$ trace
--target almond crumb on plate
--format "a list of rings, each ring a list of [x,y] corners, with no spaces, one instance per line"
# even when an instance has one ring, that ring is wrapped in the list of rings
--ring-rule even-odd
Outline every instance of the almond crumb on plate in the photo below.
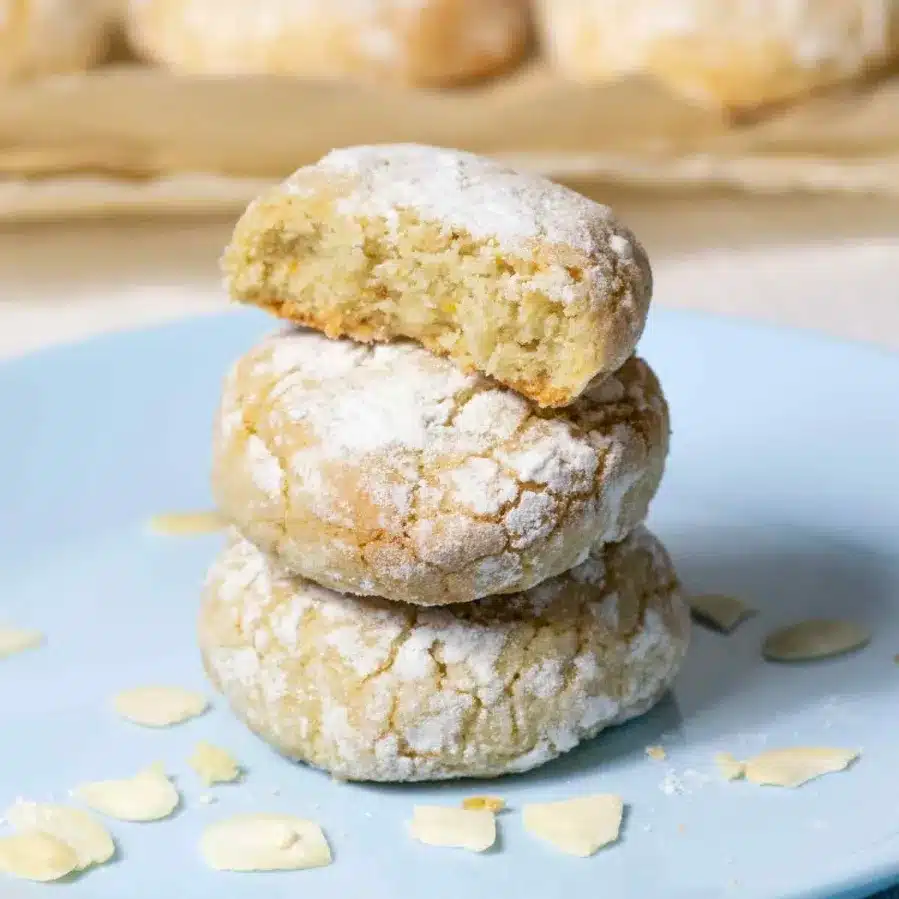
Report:
[[[75,850],[65,842],[54,836],[38,830],[0,838],[0,871],[22,879],[43,882],[51,882],[65,877],[78,869],[78,857]]]
[[[180,804],[180,796],[169,778],[156,767],[151,767],[128,779],[102,781],[83,784],[75,788],[73,795],[101,814],[124,821],[145,822],[162,820],[170,816]]]
[[[197,773],[207,786],[219,783],[232,783],[241,777],[242,771],[240,766],[234,758],[225,750],[201,740],[196,746],[193,753],[188,760],[188,764]]]
[[[664,748],[658,745],[654,745],[646,747],[645,752],[648,757],[656,761],[663,761],[667,759],[667,754]]]
[[[722,777],[726,780],[731,781],[740,779],[745,774],[745,763],[740,761],[730,753],[726,752],[720,752],[715,755],[714,761]]]
[[[496,814],[505,808],[506,804],[502,798],[491,796],[474,796],[466,798],[462,802],[462,808],[467,810],[480,811],[485,810]]]

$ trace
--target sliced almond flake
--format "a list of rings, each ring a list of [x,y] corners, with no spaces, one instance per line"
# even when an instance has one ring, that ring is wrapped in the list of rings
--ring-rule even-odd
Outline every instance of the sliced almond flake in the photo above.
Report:
[[[99,822],[83,810],[55,804],[44,804],[20,800],[4,812],[8,823],[16,830],[23,833],[38,831],[56,838],[70,846],[77,855],[77,870],[83,870],[91,866],[103,864],[111,859],[115,853],[115,844],[109,831]]]
[[[502,797],[486,796],[476,796],[465,798],[461,805],[463,809],[474,811],[488,811],[495,814],[501,811],[505,808],[506,804]]]
[[[646,747],[645,752],[648,757],[656,761],[663,761],[667,759],[667,754],[665,750],[662,746],[654,745]]]
[[[180,512],[161,514],[149,519],[149,529],[154,533],[166,536],[192,536],[219,532],[227,527],[228,523],[220,513],[211,511]]]
[[[600,849],[618,840],[622,823],[624,806],[621,798],[613,795],[593,795],[560,802],[526,805],[523,809],[523,820],[525,829],[535,836],[549,843],[566,854],[581,857],[591,856]]]
[[[332,860],[329,846],[320,826],[313,822],[287,815],[241,814],[215,823],[206,828],[200,842],[201,855],[208,866],[216,870],[248,872],[257,871],[299,870],[329,865]]]
[[[0,626],[0,659],[39,647],[44,641],[44,635],[39,631],[31,629],[21,629],[4,626]]]
[[[113,706],[116,712],[127,720],[144,727],[162,728],[177,725],[202,714],[208,708],[208,700],[202,694],[177,687],[161,686],[147,686],[130,689],[119,693],[113,699]]]
[[[854,622],[840,620],[818,619],[810,619],[775,631],[766,638],[763,645],[763,656],[771,661],[788,662],[808,661],[841,655],[862,648],[870,641],[871,635],[869,631]]]
[[[723,633],[731,633],[739,624],[752,615],[756,614],[757,610],[749,606],[737,597],[725,594],[703,594],[689,597],[688,602],[694,618],[702,624],[709,626]]]
[[[78,858],[74,849],[63,841],[49,834],[39,831],[31,831],[26,833],[0,838],[0,871],[22,879],[43,882],[60,880],[78,869]]]
[[[219,783],[230,783],[239,779],[242,773],[240,765],[228,752],[205,741],[201,741],[197,744],[193,753],[187,762],[201,778],[207,786]]]
[[[496,827],[495,816],[492,811],[435,806],[415,806],[409,828],[410,835],[415,839],[429,846],[464,849],[475,852],[485,852],[494,845],[496,838]]]
[[[169,817],[179,805],[180,797],[172,782],[155,767],[141,772],[132,778],[88,783],[75,788],[73,795],[95,810],[110,817],[125,821],[142,822],[158,821]]]
[[[722,777],[729,781],[737,780],[744,776],[745,770],[745,763],[740,761],[730,753],[724,752],[715,754],[714,761]]]
[[[844,770],[859,757],[859,751],[834,748],[811,748],[800,747],[767,751],[748,760],[745,764],[745,778],[754,784],[795,788],[809,781],[827,774],[834,773]]]

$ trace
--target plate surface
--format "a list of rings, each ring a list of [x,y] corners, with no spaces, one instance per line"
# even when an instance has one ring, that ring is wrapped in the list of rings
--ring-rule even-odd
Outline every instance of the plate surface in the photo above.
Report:
[[[186,802],[175,819],[148,825],[111,824],[121,848],[119,861],[56,890],[73,899],[246,898],[355,899],[597,896],[625,899],[850,899],[899,879],[899,725],[899,669],[893,658],[899,651],[899,357],[808,335],[693,315],[656,313],[641,349],[659,371],[672,403],[675,429],[669,475],[653,510],[652,525],[667,542],[691,591],[734,592],[761,611],[729,638],[697,630],[693,651],[671,697],[642,721],[607,734],[540,771],[489,784],[513,806],[593,792],[619,792],[629,805],[622,843],[587,860],[563,857],[528,837],[515,810],[501,816],[501,848],[482,856],[419,846],[404,835],[413,802],[455,803],[484,785],[377,787],[343,785],[276,756],[232,719],[221,700],[202,718],[168,731],[148,731],[122,723],[110,710],[110,694],[129,686],[158,682],[206,689],[193,639],[199,584],[221,538],[166,538],[147,534],[146,521],[157,513],[208,507],[209,424],[223,372],[271,323],[254,314],[238,314],[106,338],[29,357],[0,367],[0,403],[5,423],[0,466],[0,621],[45,631],[47,646],[0,662],[0,810],[17,797],[61,800],[80,781],[126,776],[159,758],[176,777]],[[273,875],[216,874],[205,869],[195,848],[205,824],[237,811],[289,811],[321,822],[334,849],[335,864],[325,870]],[[864,756],[852,770],[791,791],[720,781],[711,759],[720,750],[740,756],[794,744],[860,748]],[[848,616],[869,626],[876,636],[866,651],[804,667],[775,665],[761,660],[759,645],[770,628],[810,616]],[[250,771],[244,785],[216,788],[217,804],[201,805],[201,788],[184,761],[199,738],[229,747]],[[52,888],[16,883],[15,896],[47,895]],[[651,743],[666,747],[667,761],[652,761],[643,751]]]

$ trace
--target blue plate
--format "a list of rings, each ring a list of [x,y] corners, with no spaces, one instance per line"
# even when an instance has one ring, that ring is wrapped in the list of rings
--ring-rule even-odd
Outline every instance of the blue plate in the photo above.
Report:
[[[501,816],[502,846],[484,856],[418,846],[404,835],[413,802],[455,803],[484,785],[381,787],[343,785],[278,757],[236,723],[220,701],[202,718],[168,731],[147,731],[124,723],[110,711],[110,694],[128,686],[163,682],[206,690],[193,640],[199,585],[221,538],[165,538],[148,534],[145,523],[158,512],[208,508],[210,421],[225,367],[272,324],[248,312],[111,337],[29,357],[0,368],[0,401],[5,427],[0,458],[0,619],[47,633],[47,646],[0,662],[0,809],[17,797],[64,800],[79,781],[127,776],[159,758],[176,777],[186,801],[170,821],[141,825],[112,822],[122,852],[116,862],[55,890],[74,899],[206,899],[211,896],[328,899],[603,896],[618,899],[850,899],[899,879],[899,668],[894,662],[899,642],[899,358],[805,334],[692,315],[656,313],[642,349],[660,372],[673,406],[675,437],[668,479],[654,508],[652,524],[667,541],[691,590],[735,593],[762,611],[728,638],[701,631],[672,696],[644,720],[612,732],[540,771],[490,784],[513,808]],[[289,811],[321,822],[335,850],[333,867],[289,874],[247,875],[211,873],[198,858],[197,843],[205,824],[235,811]],[[524,834],[516,807],[527,801],[558,799],[596,791],[620,793],[629,806],[622,842],[586,861],[562,856]],[[721,782],[713,766],[715,752],[750,753],[794,744],[861,748],[863,756],[853,769],[792,791]],[[839,659],[792,667],[763,662],[759,644],[771,628],[810,616],[845,616],[866,624],[876,635],[867,650]],[[199,738],[229,747],[250,770],[244,785],[218,788],[216,805],[200,805],[201,788],[185,760]],[[15,896],[47,895],[55,888],[17,884]],[[666,747],[667,761],[652,761],[643,751],[651,743]]]

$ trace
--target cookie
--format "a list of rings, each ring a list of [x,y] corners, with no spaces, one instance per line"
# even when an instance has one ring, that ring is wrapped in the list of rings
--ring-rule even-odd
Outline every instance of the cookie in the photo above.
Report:
[[[287,756],[307,762],[346,780],[407,781],[496,776],[536,768],[609,727],[645,713],[667,689],[681,664],[688,644],[689,618],[670,560],[659,542],[642,528],[622,543],[597,551],[572,571],[521,594],[439,609],[422,609],[377,599],[348,597],[290,577],[249,542],[238,539],[217,560],[208,576],[199,623],[200,646],[208,676],[248,727]]]
[[[610,3],[605,0],[537,0],[539,27],[556,68],[567,76],[587,81],[633,74],[651,74],[683,94],[708,105],[738,110],[783,101],[835,83],[857,77],[899,55],[899,0],[664,0],[630,0]]]
[[[479,375],[466,374],[412,342],[364,346],[344,339],[333,341],[314,331],[293,330],[270,338],[241,358],[229,373],[214,430],[213,490],[219,510],[248,538],[280,559],[284,569],[340,592],[383,597],[423,605],[442,605],[525,589],[581,563],[593,545],[621,539],[644,518],[662,475],[668,446],[668,411],[660,386],[647,364],[635,358],[564,411],[541,412],[519,395]]]
[[[133,46],[146,57],[181,73],[244,74],[273,74],[324,77],[346,77],[420,85],[450,84],[496,73],[521,59],[529,43],[530,24],[525,0],[254,0],[130,0],[128,29]]]
[[[481,371],[546,407],[567,406],[592,382],[617,370],[633,352],[645,323],[653,283],[644,249],[606,208],[564,187],[463,152],[411,145],[388,145],[337,150],[253,202],[239,222],[222,262],[231,296],[301,325],[364,342],[411,338],[467,370]]]
[[[11,80],[49,74],[85,70],[99,60],[108,48],[114,0],[0,0],[0,79]]]

